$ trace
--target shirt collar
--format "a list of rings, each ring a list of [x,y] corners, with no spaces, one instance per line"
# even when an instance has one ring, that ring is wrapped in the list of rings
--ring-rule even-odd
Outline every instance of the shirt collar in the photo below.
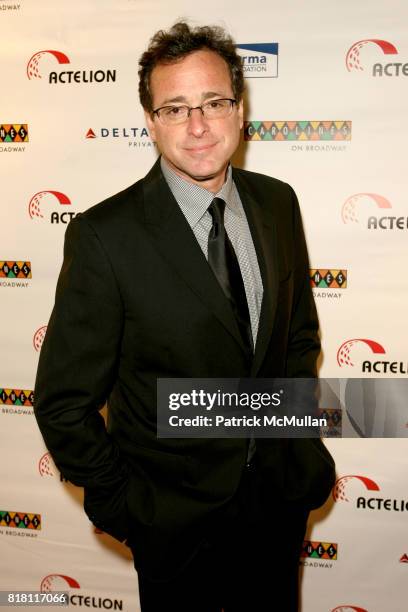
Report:
[[[215,194],[193,183],[187,181],[173,171],[162,156],[160,161],[163,174],[175,198],[191,227],[194,228],[206,212],[214,197],[222,198],[226,202],[226,206],[235,214],[240,216],[240,210],[235,197],[235,188],[232,176],[232,168],[229,164],[227,171],[226,180],[220,190]]]

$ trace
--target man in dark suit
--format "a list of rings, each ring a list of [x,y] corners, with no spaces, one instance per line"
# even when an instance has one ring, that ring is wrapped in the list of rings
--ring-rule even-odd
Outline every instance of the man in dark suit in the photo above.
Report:
[[[163,439],[156,436],[156,387],[158,378],[315,377],[319,345],[317,317],[308,279],[308,259],[297,200],[291,186],[270,177],[232,168],[228,162],[238,145],[243,119],[243,69],[232,40],[219,28],[194,28],[180,22],[167,32],[157,32],[140,61],[140,96],[152,140],[156,142],[162,156],[144,179],[73,219],[67,230],[63,264],[57,288],[55,305],[41,354],[35,390],[35,411],[44,439],[64,477],[85,489],[85,509],[93,524],[131,546],[138,572],[142,612],[168,610],[204,612],[296,611],[298,556],[309,510],[324,503],[333,483],[334,465],[329,454],[319,439]],[[108,400],[107,429],[98,410]]]

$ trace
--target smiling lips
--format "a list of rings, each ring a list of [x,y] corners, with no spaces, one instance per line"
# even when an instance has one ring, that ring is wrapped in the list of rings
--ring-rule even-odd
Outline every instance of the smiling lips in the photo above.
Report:
[[[202,153],[214,147],[217,143],[210,143],[210,144],[191,146],[193,147],[185,147],[185,150],[190,153]]]

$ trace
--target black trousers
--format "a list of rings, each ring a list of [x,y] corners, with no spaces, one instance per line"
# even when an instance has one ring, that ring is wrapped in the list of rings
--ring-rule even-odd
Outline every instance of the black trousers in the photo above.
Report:
[[[232,612],[298,612],[298,576],[300,552],[304,536],[308,514],[306,509],[295,504],[273,499],[273,494],[262,480],[255,462],[244,469],[238,491],[208,531],[197,553],[186,568],[175,578],[166,582],[151,581],[139,571],[139,592],[142,612]]]

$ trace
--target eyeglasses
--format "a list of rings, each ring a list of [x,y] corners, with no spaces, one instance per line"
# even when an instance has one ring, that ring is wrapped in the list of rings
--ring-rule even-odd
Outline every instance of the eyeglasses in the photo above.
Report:
[[[231,114],[233,106],[238,102],[234,99],[226,99],[215,99],[196,107],[190,107],[187,105],[174,105],[161,107],[153,111],[163,125],[176,125],[181,124],[187,121],[192,111],[198,109],[201,111],[203,117],[209,120],[225,118]]]

